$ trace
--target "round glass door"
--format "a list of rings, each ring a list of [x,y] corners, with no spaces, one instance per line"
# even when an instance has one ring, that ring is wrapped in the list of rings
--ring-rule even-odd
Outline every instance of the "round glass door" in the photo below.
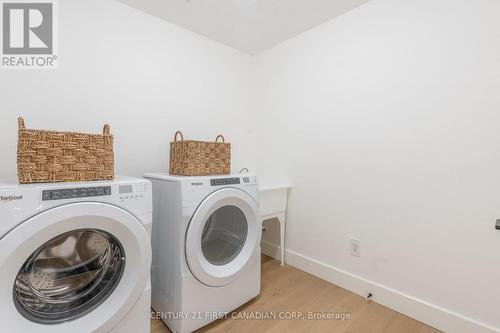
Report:
[[[112,292],[120,280],[125,266],[125,254],[122,246],[116,238],[105,231],[94,229],[79,229],[62,234],[50,240],[38,248],[25,262],[16,276],[14,287],[14,301],[17,308],[23,316],[32,321],[44,324],[54,324],[78,318],[91,311],[103,302]]]
[[[232,206],[223,206],[210,215],[203,228],[201,244],[203,254],[208,262],[214,265],[221,266],[228,264],[240,253],[246,241],[248,230],[248,224],[245,215],[238,207]]]
[[[205,285],[214,286],[221,286],[226,285],[237,279],[250,262],[254,262],[255,257],[260,258],[261,219],[255,199],[242,190],[231,188],[225,188],[213,192],[199,205],[191,218],[186,234],[186,240],[185,247],[187,263],[194,276]]]

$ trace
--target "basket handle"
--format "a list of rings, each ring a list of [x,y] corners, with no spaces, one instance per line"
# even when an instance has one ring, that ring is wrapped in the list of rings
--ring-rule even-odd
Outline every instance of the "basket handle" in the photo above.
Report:
[[[181,131],[176,131],[175,135],[174,136],[174,142],[177,142],[178,140],[177,138],[179,134],[181,138],[181,141],[184,141],[183,135]]]
[[[106,135],[110,135],[111,133],[110,129],[110,125],[109,124],[105,124],[103,130],[103,134]]]
[[[18,117],[18,129],[21,130],[25,129],[25,125],[24,120],[22,117]]]
[[[222,143],[225,143],[225,139],[223,135],[218,135],[215,140],[216,143],[218,143],[218,139],[221,138],[222,139]]]

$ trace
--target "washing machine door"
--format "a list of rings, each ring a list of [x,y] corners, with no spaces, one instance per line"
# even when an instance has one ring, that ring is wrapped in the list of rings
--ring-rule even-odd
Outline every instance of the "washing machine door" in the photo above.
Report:
[[[149,236],[139,220],[125,210],[112,205],[92,202],[94,203],[74,203],[53,208],[28,219],[13,229],[1,239],[0,264],[2,273],[0,287],[0,308],[3,330],[11,332],[108,332],[120,322],[143,293],[148,282],[151,257]]]
[[[186,235],[186,255],[188,266],[195,277],[201,282],[210,286],[222,286],[230,283],[236,279],[247,264],[253,255],[260,255],[261,227],[262,223],[255,200],[244,191],[232,188],[226,188],[217,191],[208,196],[199,206],[192,217]]]

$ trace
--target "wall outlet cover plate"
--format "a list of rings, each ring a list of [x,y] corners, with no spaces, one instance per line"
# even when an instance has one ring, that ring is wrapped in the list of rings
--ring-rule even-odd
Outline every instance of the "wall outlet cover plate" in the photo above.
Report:
[[[360,257],[361,256],[360,247],[360,240],[356,238],[350,238],[350,243],[351,255],[354,256]]]

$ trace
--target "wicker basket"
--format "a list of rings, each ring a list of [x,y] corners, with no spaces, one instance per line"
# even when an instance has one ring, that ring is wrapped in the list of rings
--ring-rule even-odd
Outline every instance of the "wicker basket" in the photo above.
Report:
[[[109,180],[114,178],[114,166],[113,137],[110,133],[110,125],[104,125],[103,135],[51,131],[26,129],[22,118],[18,118],[18,125],[19,133],[17,154],[18,174],[19,182],[23,184],[32,183],[85,181],[102,180]]]
[[[174,137],[174,141],[170,143],[170,155],[169,172],[173,175],[193,176],[230,174],[231,148],[230,143],[225,143],[224,136],[220,135],[216,138],[215,142],[204,142],[200,141],[184,140],[182,133],[177,131]],[[182,139],[178,141],[178,136]],[[223,142],[218,142],[220,138]]]

